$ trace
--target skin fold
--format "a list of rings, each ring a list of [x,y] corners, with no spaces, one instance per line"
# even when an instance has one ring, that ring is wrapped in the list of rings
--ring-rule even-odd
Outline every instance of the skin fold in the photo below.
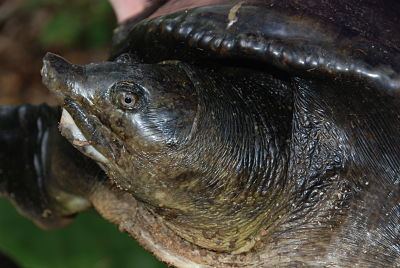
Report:
[[[77,180],[66,176],[50,175],[42,196],[55,201],[46,203],[62,218],[85,209],[83,200],[94,205],[103,217],[117,224],[163,261],[178,267],[282,267],[312,266],[323,267],[397,267],[400,258],[399,205],[400,134],[399,67],[398,59],[400,34],[395,26],[399,16],[389,8],[390,0],[370,10],[379,3],[372,0],[316,4],[312,1],[241,1],[214,1],[211,7],[209,2],[169,1],[151,11],[150,19],[138,23],[134,18],[117,28],[110,61],[75,66],[59,56],[49,53],[45,56],[42,72],[44,84],[57,95],[63,109],[60,128],[62,134],[80,153],[81,160],[91,158],[101,169],[94,167],[89,171],[74,163],[70,169],[84,176]],[[51,146],[48,155],[68,163],[67,150]],[[374,16],[377,21],[371,22],[370,12],[386,16]],[[69,186],[81,184],[79,192]],[[333,16],[332,11],[343,12],[341,16]],[[67,199],[54,198],[61,195]]]

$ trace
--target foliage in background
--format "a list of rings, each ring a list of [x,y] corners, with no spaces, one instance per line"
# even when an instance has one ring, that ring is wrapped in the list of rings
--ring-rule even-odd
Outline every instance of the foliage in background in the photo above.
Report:
[[[0,198],[0,251],[11,257],[23,267],[30,268],[123,268],[127,267],[148,268],[166,267],[157,261],[154,257],[139,246],[136,241],[132,239],[126,234],[122,233],[113,225],[104,220],[94,212],[84,213],[78,216],[74,223],[67,227],[59,230],[43,231],[34,226],[32,222],[21,217],[9,203]]]
[[[39,38],[40,42],[45,46],[77,46],[87,48],[96,48],[109,44],[112,36],[112,31],[115,25],[115,19],[111,8],[107,0],[72,0],[68,1],[50,0],[27,0],[25,5],[26,10],[31,10],[47,8],[52,14],[42,29]]]

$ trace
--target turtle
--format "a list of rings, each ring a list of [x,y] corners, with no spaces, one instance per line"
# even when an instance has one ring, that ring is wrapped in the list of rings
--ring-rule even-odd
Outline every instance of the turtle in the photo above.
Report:
[[[117,224],[161,260],[175,267],[295,267],[299,266],[346,267],[354,265],[365,267],[395,267],[400,265],[400,97],[400,31],[398,27],[400,4],[393,0],[311,1],[229,1],[222,0],[184,1],[158,1],[145,14],[124,23],[116,29],[110,58],[104,62],[76,65],[50,52],[43,58],[42,81],[58,97],[61,108],[41,106],[2,107],[1,158],[0,191],[14,201],[25,214],[44,227],[64,226],[78,213],[93,205],[104,218]],[[7,157],[16,150],[24,152],[19,160]]]

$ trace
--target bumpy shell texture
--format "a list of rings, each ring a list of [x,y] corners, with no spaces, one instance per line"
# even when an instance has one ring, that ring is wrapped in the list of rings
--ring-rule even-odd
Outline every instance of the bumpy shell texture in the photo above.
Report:
[[[192,61],[202,58],[226,59],[238,61],[242,64],[253,62],[263,65],[270,65],[287,71],[319,77],[326,76],[348,79],[356,78],[368,80],[393,93],[400,89],[399,38],[399,30],[395,25],[399,17],[392,5],[399,5],[390,0],[380,4],[374,1],[353,1],[349,3],[339,2],[334,4],[288,1],[250,4],[245,1],[239,1],[236,5],[208,6],[187,10],[142,21],[128,29],[123,26],[117,29],[112,57],[130,51],[146,62],[155,62],[168,59],[184,59]]]

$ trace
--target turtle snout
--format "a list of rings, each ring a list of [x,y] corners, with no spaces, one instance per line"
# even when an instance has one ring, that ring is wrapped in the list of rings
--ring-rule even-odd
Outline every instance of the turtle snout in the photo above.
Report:
[[[47,53],[43,59],[43,66],[41,70],[42,80],[48,89],[52,91],[62,98],[69,97],[73,94],[75,83],[81,79],[83,72],[83,68],[80,66],[71,64],[66,60],[60,56],[52,53]]]

